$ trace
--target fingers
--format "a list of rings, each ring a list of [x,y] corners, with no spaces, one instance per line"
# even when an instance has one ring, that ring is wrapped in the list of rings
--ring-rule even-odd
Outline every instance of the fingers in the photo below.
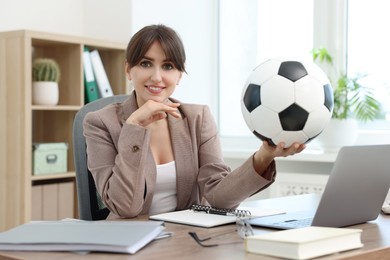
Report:
[[[285,143],[283,142],[278,143],[276,146],[270,145],[267,141],[263,141],[263,145],[262,146],[264,149],[270,156],[275,157],[285,157],[293,155],[301,152],[306,148],[306,144],[294,143],[289,147],[285,147]]]
[[[306,145],[304,144],[297,143],[293,143],[292,145],[288,147],[283,149],[282,156],[287,156],[294,155],[294,154],[302,152],[306,147]]]
[[[180,118],[181,116],[181,115],[178,110],[177,108],[180,106],[180,103],[169,103],[165,104],[161,103],[163,105],[168,107],[163,107],[162,109],[164,110],[165,108],[165,111],[163,111],[175,117],[176,118]]]
[[[126,123],[131,124],[136,124],[144,127],[156,121],[166,118],[168,113],[169,114],[176,118],[182,117],[178,110],[180,103],[161,103],[150,100],[140,107],[133,113],[130,116],[126,121]]]
[[[156,103],[154,109],[153,107],[151,112],[155,111],[157,113],[166,113],[171,115],[176,118],[180,118],[181,116],[177,108],[181,105],[178,103],[158,103],[154,102]]]

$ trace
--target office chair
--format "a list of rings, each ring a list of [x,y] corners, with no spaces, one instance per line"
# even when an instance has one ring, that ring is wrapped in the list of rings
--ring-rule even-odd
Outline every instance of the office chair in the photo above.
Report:
[[[83,220],[99,220],[106,219],[110,211],[104,206],[98,193],[97,194],[95,183],[93,178],[87,167],[86,141],[83,132],[83,122],[85,115],[89,112],[98,110],[109,104],[122,102],[128,98],[128,95],[118,95],[99,99],[89,103],[82,107],[76,114],[73,123],[73,139],[74,159],[76,175],[76,181],[78,201],[79,217]]]

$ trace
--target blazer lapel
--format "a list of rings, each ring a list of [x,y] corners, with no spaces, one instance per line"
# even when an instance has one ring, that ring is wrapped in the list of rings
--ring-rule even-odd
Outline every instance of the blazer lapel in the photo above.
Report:
[[[129,96],[129,98],[128,99],[124,101],[122,110],[120,116],[122,125],[126,122],[127,118],[135,111],[138,109],[136,98],[134,90]]]
[[[191,137],[189,131],[187,118],[184,115],[182,119],[177,119],[172,116],[168,115],[168,120],[175,159],[176,164],[177,188],[177,194],[178,208],[182,208],[188,206],[188,202],[191,200],[191,194],[194,189],[194,183],[197,183],[197,177],[198,167],[196,163],[193,154],[193,145],[191,141]]]

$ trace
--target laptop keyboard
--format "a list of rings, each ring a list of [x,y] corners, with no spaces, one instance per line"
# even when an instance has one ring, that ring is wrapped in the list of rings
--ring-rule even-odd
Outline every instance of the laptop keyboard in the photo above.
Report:
[[[279,227],[292,228],[298,228],[311,226],[311,224],[313,220],[313,218],[305,218],[301,219],[298,219],[290,220],[282,222],[275,223],[274,225],[281,226]]]

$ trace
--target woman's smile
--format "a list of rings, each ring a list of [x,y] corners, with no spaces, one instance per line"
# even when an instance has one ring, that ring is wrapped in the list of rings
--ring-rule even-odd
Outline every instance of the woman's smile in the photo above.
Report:
[[[158,94],[162,92],[165,88],[160,86],[148,85],[144,86],[148,89],[148,91],[152,93],[153,94]]]

